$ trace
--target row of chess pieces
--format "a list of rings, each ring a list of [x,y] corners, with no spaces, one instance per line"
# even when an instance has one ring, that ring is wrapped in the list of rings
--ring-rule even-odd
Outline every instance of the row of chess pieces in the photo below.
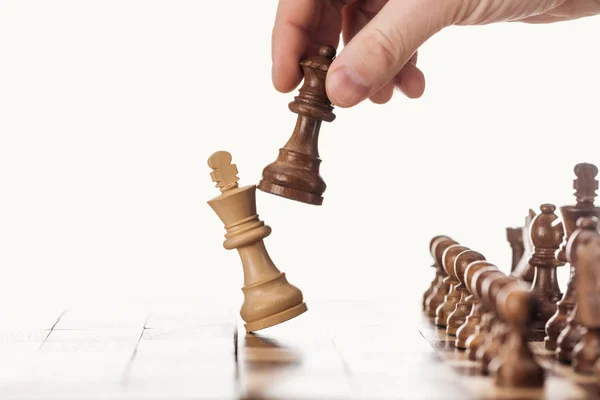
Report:
[[[427,316],[433,319],[436,326],[446,330],[446,334],[455,338],[455,348],[466,353],[470,360],[478,361],[483,375],[493,375],[497,386],[516,388],[539,388],[544,386],[545,372],[536,359],[528,343],[543,340],[546,351],[563,364],[570,364],[577,373],[600,375],[600,233],[599,228],[600,208],[594,205],[598,183],[596,179],[598,168],[592,164],[582,163],[575,166],[574,188],[577,204],[560,207],[561,221],[553,204],[541,204],[539,215],[531,210],[524,227],[507,229],[507,237],[513,252],[511,272],[507,275],[478,252],[463,246],[448,236],[435,236],[430,243],[430,250],[436,270],[435,278],[423,296],[423,308]],[[570,277],[564,294],[560,291],[556,268],[570,264]]]

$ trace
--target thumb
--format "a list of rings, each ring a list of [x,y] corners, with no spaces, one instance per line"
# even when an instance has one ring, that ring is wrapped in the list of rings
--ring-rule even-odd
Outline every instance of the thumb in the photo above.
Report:
[[[426,40],[452,22],[453,14],[449,4],[457,2],[445,0],[390,0],[379,12],[344,48],[330,66],[326,82],[327,94],[332,103],[340,107],[350,107],[359,103],[372,95],[394,78],[411,57]]]

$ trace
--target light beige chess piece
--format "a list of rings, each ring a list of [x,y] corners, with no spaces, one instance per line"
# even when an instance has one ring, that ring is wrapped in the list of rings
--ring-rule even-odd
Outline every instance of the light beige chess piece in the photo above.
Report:
[[[232,163],[231,153],[220,151],[213,154],[208,160],[208,165],[213,170],[211,177],[221,191],[221,195],[207,202],[222,221],[227,231],[223,245],[226,250],[237,249],[242,262],[244,274],[244,285],[242,289],[245,299],[240,312],[247,332],[257,331],[289,320],[307,311],[301,291],[287,281],[285,274],[274,265],[265,247],[263,239],[270,235],[272,229],[259,219],[256,208],[256,185],[238,187],[237,167]]]

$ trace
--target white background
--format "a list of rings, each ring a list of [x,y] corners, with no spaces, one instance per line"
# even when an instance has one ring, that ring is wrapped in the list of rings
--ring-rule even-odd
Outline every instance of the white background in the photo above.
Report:
[[[237,308],[242,284],[241,265],[235,252],[222,249],[224,228],[205,202],[217,194],[205,161],[216,150],[231,151],[243,184],[255,184],[293,130],[296,118],[286,107],[296,93],[278,94],[271,86],[270,36],[276,8],[276,1],[1,1],[0,6],[0,298],[3,304],[106,302],[229,302]],[[600,16],[595,18],[545,26],[510,24],[446,29],[421,48],[419,63],[427,78],[426,95],[417,101],[397,97],[384,107],[366,103],[349,110],[336,109],[337,121],[323,126],[320,143],[322,174],[328,186],[323,207],[309,206],[257,192],[259,215],[274,229],[266,244],[276,264],[303,290],[306,300],[327,299],[365,298],[413,308],[433,276],[427,246],[431,237],[442,232],[481,252],[506,271],[511,259],[504,228],[523,224],[528,209],[547,201],[559,205],[572,203],[572,167],[579,161],[600,163],[598,125]],[[560,270],[563,283],[568,271]]]

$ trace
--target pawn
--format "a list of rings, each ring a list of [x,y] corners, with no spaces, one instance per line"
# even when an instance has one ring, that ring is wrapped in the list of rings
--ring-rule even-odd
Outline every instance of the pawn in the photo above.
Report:
[[[468,290],[464,282],[464,274],[467,268],[472,262],[485,260],[485,257],[481,254],[472,250],[465,250],[458,255],[455,260],[454,267],[450,269],[453,276],[457,278],[459,284],[455,286],[455,291],[460,294],[459,300],[453,312],[448,316],[447,323],[446,333],[451,336],[456,336],[457,329],[466,322],[465,321],[471,310],[472,305],[472,301],[466,301],[469,294]]]
[[[446,328],[448,317],[454,310],[460,298],[460,293],[455,290],[455,289],[459,282],[453,272],[453,266],[458,255],[462,252],[469,249],[467,247],[459,245],[452,245],[446,249],[442,257],[444,269],[448,276],[445,279],[449,287],[448,293],[445,297],[443,302],[438,307],[436,311],[435,325],[441,328]]]
[[[475,297],[480,303],[480,309],[483,314],[482,315],[481,320],[475,331],[466,341],[467,353],[468,358],[474,361],[478,359],[477,356],[480,349],[484,344],[490,333],[495,318],[492,312],[483,302],[483,283],[494,277],[499,278],[506,276],[494,266],[495,269],[487,271],[483,270],[476,272],[473,276],[470,286]]]
[[[443,267],[443,262],[442,258],[445,251],[449,246],[457,244],[457,242],[451,239],[441,238],[434,242],[432,249],[432,253],[435,259],[436,267],[440,274],[439,284],[435,287],[431,294],[426,301],[426,307],[425,311],[428,317],[432,318],[436,318],[436,311],[439,306],[444,300],[449,291],[450,287],[446,279],[447,275]]]
[[[498,294],[496,302],[496,308],[498,313],[507,324],[508,328],[505,333],[504,343],[500,350],[499,354],[489,365],[490,371],[494,373],[497,386],[507,388],[538,388],[544,386],[545,374],[544,369],[535,361],[534,356],[527,343],[527,331],[536,309],[536,300],[526,284],[521,281],[504,286]]]
[[[461,350],[466,350],[469,337],[474,334],[481,320],[481,303],[476,297],[470,283],[475,275],[481,270],[484,277],[485,276],[484,272],[497,271],[497,267],[486,261],[475,261],[468,265],[464,273],[462,282],[466,284],[470,294],[464,301],[471,304],[471,310],[464,323],[456,330],[456,336],[455,347]]]
[[[307,311],[301,291],[287,281],[285,274],[278,269],[270,258],[263,240],[271,234],[271,228],[258,218],[255,195],[256,185],[238,187],[237,167],[232,163],[231,153],[221,151],[213,154],[208,161],[209,167],[213,169],[211,176],[222,194],[207,202],[222,221],[227,231],[223,245],[226,250],[237,249],[242,262],[244,277],[244,302],[240,311],[247,332],[257,331],[292,319]]]
[[[450,239],[449,237],[442,235],[433,237],[429,244],[429,249],[430,253],[434,259],[434,263],[430,266],[436,269],[436,273],[434,278],[431,282],[429,288],[425,292],[423,296],[423,300],[422,305],[424,311],[426,308],[426,303],[427,299],[433,292],[436,287],[440,282],[443,278],[439,270],[436,266],[435,259],[433,252],[433,247],[436,242],[437,241],[445,239]]]
[[[489,363],[498,355],[500,348],[504,342],[506,328],[503,322],[499,316],[495,311],[495,305],[498,294],[504,287],[516,281],[514,277],[491,275],[485,279],[482,285],[482,301],[485,307],[492,312],[495,318],[492,323],[492,327],[484,342],[477,351],[476,358],[481,364],[481,370],[484,375],[489,374]]]

